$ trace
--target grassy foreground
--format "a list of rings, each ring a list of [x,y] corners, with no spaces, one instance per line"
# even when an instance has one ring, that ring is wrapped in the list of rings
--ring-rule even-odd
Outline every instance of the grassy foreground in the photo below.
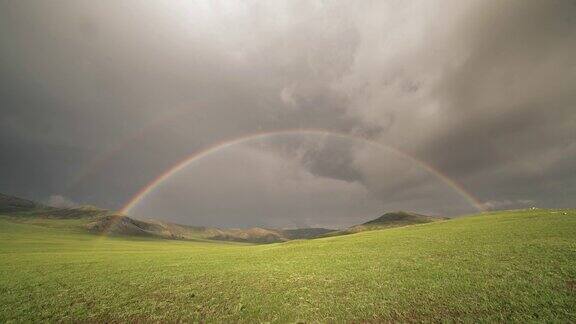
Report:
[[[86,234],[74,224],[79,220],[40,221],[36,224],[21,223],[0,216],[0,322],[55,321],[242,321],[419,321],[423,320],[540,321],[576,321],[576,211],[536,210],[493,213],[447,221],[320,239],[264,245],[116,238],[105,238]]]

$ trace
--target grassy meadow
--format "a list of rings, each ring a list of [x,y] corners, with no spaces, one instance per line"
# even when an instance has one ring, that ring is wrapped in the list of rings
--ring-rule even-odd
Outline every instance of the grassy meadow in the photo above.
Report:
[[[576,322],[576,210],[526,210],[490,213],[425,224],[310,240],[299,240],[282,243],[258,245],[205,241],[180,241],[145,238],[103,237],[86,233],[81,227],[82,220],[47,220],[28,218],[0,217],[0,322],[59,321],[119,322],[128,321],[286,322],[395,321],[543,321]]]

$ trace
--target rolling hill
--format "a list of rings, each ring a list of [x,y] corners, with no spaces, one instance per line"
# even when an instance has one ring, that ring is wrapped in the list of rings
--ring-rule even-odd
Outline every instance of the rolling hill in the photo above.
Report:
[[[93,206],[82,206],[74,208],[56,208],[47,206],[28,200],[6,195],[0,195],[0,210],[9,215],[46,218],[71,219],[82,219],[86,221],[82,226],[90,232],[101,235],[124,236],[145,236],[183,240],[211,240],[253,243],[274,243],[292,240],[345,235],[359,232],[397,227],[439,221],[447,218],[429,216],[401,211],[387,213],[373,220],[341,230],[317,228],[279,229],[257,227],[249,228],[223,228],[183,225],[154,219],[142,220],[136,219],[107,210],[97,208]]]
[[[138,220],[122,215],[108,215],[96,218],[90,223],[86,224],[86,227],[91,233],[121,236],[129,235],[152,236],[168,239],[189,240],[208,240],[227,241],[251,243],[274,243],[297,239],[308,239],[320,236],[334,231],[330,229],[318,228],[284,229],[270,229],[257,227],[247,228],[223,228],[183,225],[164,221],[154,220]]]
[[[334,231],[333,229],[315,228],[285,229],[270,229],[257,227],[241,229],[233,229],[184,225],[156,220],[139,220],[108,210],[102,209],[92,206],[81,206],[74,208],[55,208],[21,198],[0,194],[0,213],[17,218],[21,221],[36,222],[40,219],[79,219],[78,226],[94,234],[114,236],[143,236],[182,240],[213,240],[252,243],[272,243],[298,239],[309,239]]]
[[[403,226],[419,224],[434,222],[448,219],[449,218],[441,217],[429,216],[413,213],[401,211],[387,213],[373,220],[363,223],[363,224],[350,227],[347,231],[354,233],[362,231],[371,230],[383,229],[387,228]]]
[[[362,224],[352,226],[346,229],[338,231],[330,232],[320,235],[324,237],[343,235],[351,234],[365,231],[378,230],[397,227],[427,223],[450,219],[445,217],[428,216],[419,214],[401,211],[387,213],[373,220],[371,220]]]
[[[3,194],[0,193],[0,212],[7,213],[12,213],[26,211],[44,206],[42,206],[32,201],[16,197]]]
[[[159,228],[151,232],[156,235],[166,238],[188,240],[195,240],[199,239],[225,241],[252,243],[275,243],[298,239],[307,239],[314,238],[333,231],[332,229],[316,228],[282,229],[274,229],[257,227],[247,228],[223,228],[183,225],[174,223],[156,220],[148,220],[144,223],[157,225]],[[122,233],[125,231],[114,231],[117,233]]]
[[[418,225],[360,232],[349,235],[262,245],[247,245],[228,242],[168,240],[153,236],[92,236],[81,226],[87,220],[79,218],[45,218],[0,216],[0,322],[363,322],[575,322],[576,311],[576,211],[539,209],[496,212]]]

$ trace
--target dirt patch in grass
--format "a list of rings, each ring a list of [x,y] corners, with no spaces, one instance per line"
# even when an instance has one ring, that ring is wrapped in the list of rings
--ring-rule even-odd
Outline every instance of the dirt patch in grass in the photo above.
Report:
[[[573,293],[576,293],[576,280],[567,280],[566,283],[566,287],[568,290],[569,291]]]

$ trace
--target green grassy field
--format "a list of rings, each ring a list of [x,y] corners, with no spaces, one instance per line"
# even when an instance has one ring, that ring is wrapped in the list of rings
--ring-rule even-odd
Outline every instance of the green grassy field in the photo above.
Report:
[[[41,220],[18,223],[8,218],[0,218],[0,322],[55,321],[240,321],[244,322],[265,321],[435,321],[446,320],[469,321],[576,321],[576,211],[535,210],[493,213],[433,223],[312,240],[263,245],[245,245],[229,243],[195,242],[129,238],[105,238],[87,234],[77,225],[82,220]]]

